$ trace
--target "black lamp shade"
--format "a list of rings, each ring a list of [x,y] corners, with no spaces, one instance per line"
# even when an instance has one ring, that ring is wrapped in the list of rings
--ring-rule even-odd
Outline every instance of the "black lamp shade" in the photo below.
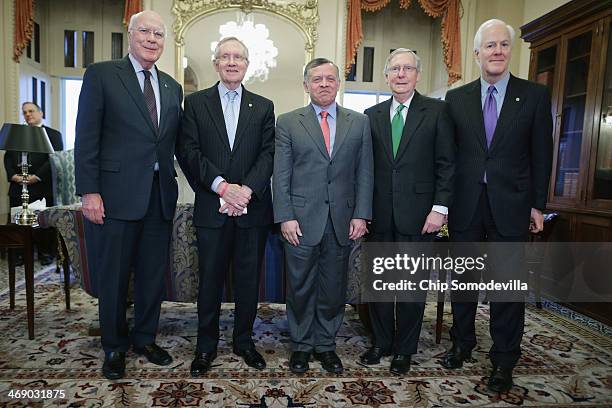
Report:
[[[45,153],[49,154],[55,152],[50,142],[44,127],[32,126],[17,124],[5,123],[0,131],[0,150],[39,153]]]

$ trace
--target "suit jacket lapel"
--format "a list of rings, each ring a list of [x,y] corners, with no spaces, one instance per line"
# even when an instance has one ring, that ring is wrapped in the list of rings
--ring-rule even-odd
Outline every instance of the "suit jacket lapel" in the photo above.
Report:
[[[345,109],[338,105],[337,104],[336,123],[336,127],[334,143],[331,158],[333,159],[336,155],[344,141],[345,140],[351,125],[352,119],[351,114],[349,110]]]
[[[493,139],[489,150],[491,151],[500,144],[503,139],[507,134],[505,130],[513,128],[510,125],[514,120],[524,99],[524,95],[522,95],[522,91],[518,85],[518,82],[513,79],[515,78],[511,75],[509,80],[500,114],[496,126]]]
[[[223,145],[229,150],[231,150],[227,133],[218,89],[216,84],[206,92],[205,105],[209,112],[209,116],[217,129],[217,134]]]
[[[487,151],[486,136],[484,126],[484,119],[482,109],[481,88],[480,79],[473,81],[467,92],[466,108],[467,118],[468,122],[473,124],[475,135],[481,146],[484,151]]]
[[[399,160],[407,148],[408,145],[414,136],[424,118],[423,110],[424,108],[422,104],[421,96],[415,91],[414,95],[407,113],[405,126],[404,126],[401,140],[395,160]]]
[[[375,124],[378,128],[380,137],[385,150],[390,161],[393,161],[392,142],[391,130],[390,113],[392,99],[391,97],[388,101],[384,102],[376,113],[375,119]]]
[[[163,77],[161,71],[157,70],[159,86],[160,100],[160,108],[159,129],[159,133],[158,137],[161,138],[166,134],[163,131],[163,127],[165,123],[164,119],[168,110],[168,108],[170,97],[170,90],[167,83],[166,79]]]
[[[251,122],[251,117],[253,110],[252,97],[251,93],[242,86],[242,93],[239,116],[236,131],[233,148],[233,150],[236,150],[240,142],[244,137],[245,132]]]
[[[319,149],[322,154],[329,160],[329,155],[326,148],[324,140],[322,131],[320,125],[316,116],[314,108],[310,104],[303,108],[301,112],[302,117],[300,121],[315,144]]]
[[[156,131],[151,120],[144,98],[143,92],[140,88],[136,72],[135,72],[132,64],[127,56],[118,62],[117,61],[118,75],[124,86],[143,116],[148,127],[150,128],[154,135],[156,135]]]

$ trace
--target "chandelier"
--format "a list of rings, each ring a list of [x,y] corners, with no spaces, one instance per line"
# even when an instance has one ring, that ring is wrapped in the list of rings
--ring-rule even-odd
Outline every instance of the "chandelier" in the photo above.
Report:
[[[278,49],[274,46],[274,42],[269,37],[269,29],[263,24],[254,24],[253,17],[240,13],[238,17],[237,21],[229,21],[219,27],[220,40],[224,38],[232,36],[238,38],[245,44],[249,51],[249,65],[244,80],[245,84],[251,82],[256,79],[263,82],[268,79],[269,70],[276,67],[276,58],[278,55]],[[211,51],[214,51],[218,41],[211,42]]]

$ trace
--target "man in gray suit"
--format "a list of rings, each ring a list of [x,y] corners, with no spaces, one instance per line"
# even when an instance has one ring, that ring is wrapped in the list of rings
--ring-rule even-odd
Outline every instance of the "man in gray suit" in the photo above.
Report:
[[[369,121],[365,115],[338,106],[335,101],[340,81],[338,67],[328,59],[318,58],[309,62],[304,69],[304,90],[310,94],[311,102],[308,106],[279,116],[277,123],[273,186],[274,196],[273,202],[275,222],[281,223],[287,268],[287,313],[293,351],[290,361],[290,370],[295,373],[306,373],[311,352],[325,370],[334,373],[342,373],[343,365],[335,351],[335,336],[343,320],[347,281],[348,258],[352,242],[367,233],[366,223],[371,217],[373,186],[373,160]]]

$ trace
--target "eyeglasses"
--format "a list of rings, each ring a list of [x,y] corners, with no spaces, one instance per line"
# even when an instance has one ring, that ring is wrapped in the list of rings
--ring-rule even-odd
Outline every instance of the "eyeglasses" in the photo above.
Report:
[[[217,60],[222,62],[225,63],[229,62],[233,59],[234,61],[239,63],[242,62],[246,61],[247,59],[245,56],[241,55],[235,55],[225,54],[218,57]]]
[[[388,72],[390,72],[394,74],[399,74],[402,69],[407,73],[411,73],[416,71],[418,69],[414,66],[408,65],[396,65],[388,68]]]
[[[164,39],[165,35],[166,34],[162,31],[156,30],[149,28],[141,27],[135,30],[141,35],[145,37],[149,37],[152,33],[156,39],[159,40]]]

